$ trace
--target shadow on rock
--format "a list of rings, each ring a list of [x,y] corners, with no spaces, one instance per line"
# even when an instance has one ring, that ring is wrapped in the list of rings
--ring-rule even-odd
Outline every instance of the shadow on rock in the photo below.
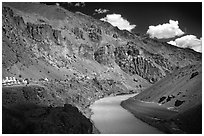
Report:
[[[18,105],[10,107],[3,106],[2,111],[2,129],[3,127],[2,133],[5,134],[14,134],[14,133],[18,134],[22,133],[26,134],[35,134],[42,133],[40,134],[65,133],[82,134],[84,133],[89,134],[87,133],[92,133],[92,124],[89,119],[88,119],[79,112],[77,108],[69,104],[65,104],[64,107],[41,107],[37,105],[31,104],[21,104],[23,105]]]

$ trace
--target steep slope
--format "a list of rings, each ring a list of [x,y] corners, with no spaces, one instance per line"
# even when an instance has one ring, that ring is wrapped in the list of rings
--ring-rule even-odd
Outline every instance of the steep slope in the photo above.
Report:
[[[91,103],[97,99],[109,95],[114,95],[124,93],[131,93],[140,92],[169,74],[174,70],[192,64],[201,62],[201,54],[189,49],[184,49],[176,47],[147,38],[135,35],[127,31],[122,31],[106,22],[99,21],[80,12],[74,13],[57,6],[49,6],[37,3],[2,3],[2,77],[15,77],[20,80],[24,79],[28,79],[30,83],[42,87],[48,95],[41,97],[40,93],[33,94],[44,106],[61,107],[66,104],[71,104],[76,107],[88,118],[91,114],[88,108]],[[12,96],[3,93],[4,107],[10,109],[13,103],[6,103]],[[26,97],[26,95],[21,94],[20,97]],[[31,102],[39,106],[38,102]],[[18,98],[20,96],[16,94],[14,96]],[[43,81],[46,77],[48,81]]]
[[[190,65],[180,69],[171,74],[153,85],[138,95],[126,101],[122,102],[122,106],[127,109],[134,113],[136,117],[138,117],[147,122],[157,127],[170,133],[181,133],[177,130],[182,130],[182,133],[202,133],[202,67],[201,63],[196,65]],[[145,108],[141,109],[140,106],[144,107],[149,105],[148,114]],[[160,110],[154,111],[156,108],[164,110],[158,111]],[[149,113],[154,112],[153,115]]]
[[[138,37],[127,31],[121,31],[107,23],[96,20],[81,13],[73,13],[56,6],[47,6],[35,3],[3,3],[3,68],[9,68],[18,62],[21,63],[27,67],[31,66],[31,63],[37,59],[47,63],[58,69],[70,67],[69,68],[78,74],[93,73],[100,75],[108,75],[113,73],[108,71],[113,69],[114,73],[120,73],[124,72],[131,76],[133,75],[140,80],[145,79],[150,82],[153,83],[162,78],[176,68],[185,66],[201,60],[201,54],[193,51],[179,48],[163,43],[158,42],[144,37]],[[103,67],[97,71],[95,67],[99,67]],[[90,62],[93,66],[91,70],[90,66]],[[63,80],[67,76],[61,77]],[[75,67],[78,65],[83,68]],[[9,58],[10,56],[14,56],[14,58]],[[24,59],[24,63],[20,60]],[[13,44],[17,45],[19,46],[13,46]],[[146,82],[144,80],[140,83]],[[123,71],[117,71],[122,69]]]
[[[182,68],[171,74],[155,84],[150,87],[135,97],[135,99],[138,99],[143,101],[154,102],[159,103],[168,107],[173,107],[177,110],[183,110],[187,108],[192,108],[188,106],[192,105],[193,106],[201,103],[202,93],[201,95],[202,89],[202,69],[201,64],[197,64],[199,65],[192,65]],[[179,103],[181,104],[176,104],[180,102],[176,101],[183,101]]]

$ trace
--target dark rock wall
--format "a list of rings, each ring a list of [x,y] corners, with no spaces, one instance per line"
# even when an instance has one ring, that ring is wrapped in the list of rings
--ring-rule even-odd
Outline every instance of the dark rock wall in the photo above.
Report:
[[[28,104],[21,104],[23,105],[18,105],[11,107],[13,108],[8,108],[3,106],[2,117],[3,124],[2,133],[5,134],[88,134],[92,133],[92,124],[89,119],[85,117],[79,112],[77,108],[72,106],[73,105],[66,104],[62,107],[41,107],[36,105]]]
[[[134,46],[130,46],[130,48],[126,49],[127,48],[120,46],[122,47],[117,47],[114,52],[115,56],[115,61],[121,68],[121,69],[130,74],[136,74],[142,77],[152,83],[156,82],[164,76],[166,76],[161,73],[163,72],[161,68],[157,66],[149,59],[149,60],[145,58],[142,56],[140,56],[139,51],[138,49],[134,48]]]

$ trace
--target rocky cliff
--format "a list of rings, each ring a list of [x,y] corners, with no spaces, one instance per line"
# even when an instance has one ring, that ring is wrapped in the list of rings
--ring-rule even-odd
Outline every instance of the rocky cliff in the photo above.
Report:
[[[89,113],[87,110],[88,106],[95,100],[108,95],[115,94],[141,92],[146,88],[163,78],[174,70],[188,65],[197,63],[201,61],[201,54],[189,49],[183,49],[145,37],[138,36],[127,31],[122,31],[106,22],[98,20],[79,12],[73,13],[58,6],[49,6],[37,3],[3,3],[2,8],[2,72],[3,78],[10,76],[14,76],[18,79],[27,79],[32,83],[36,83],[44,88],[48,94],[52,94],[51,96],[55,102],[48,101],[46,105],[62,106],[65,104],[71,104],[77,107],[88,117]],[[40,80],[48,77],[49,81],[45,83]],[[9,97],[3,97],[3,99],[9,99]],[[43,100],[39,96],[38,99]]]

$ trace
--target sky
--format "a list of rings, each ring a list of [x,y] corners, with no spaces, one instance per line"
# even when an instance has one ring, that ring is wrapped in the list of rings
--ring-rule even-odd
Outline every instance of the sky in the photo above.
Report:
[[[186,47],[194,49],[192,43],[197,43],[195,50],[201,52],[202,28],[202,2],[162,2],[164,3],[156,2],[96,2],[82,2],[74,3],[62,2],[57,4],[73,12],[78,11],[91,16],[97,19],[108,22],[122,30],[126,29],[131,32],[143,34],[149,34],[150,38],[165,39],[170,39],[172,40],[167,42],[175,46]],[[183,41],[189,42],[185,44]],[[198,48],[198,44],[200,44]]]

